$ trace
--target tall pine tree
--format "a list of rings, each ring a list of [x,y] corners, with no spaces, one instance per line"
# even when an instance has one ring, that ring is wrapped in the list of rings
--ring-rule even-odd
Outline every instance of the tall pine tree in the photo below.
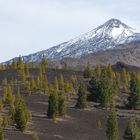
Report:
[[[14,120],[16,124],[16,128],[20,130],[22,132],[23,132],[27,129],[28,123],[31,119],[31,114],[28,109],[23,98],[21,97],[20,96],[20,100],[18,105],[16,106],[14,116]]]
[[[62,116],[66,114],[66,99],[64,90],[61,90],[60,93],[58,103],[58,108],[59,116]]]
[[[81,83],[78,90],[78,97],[76,105],[76,108],[83,109],[87,107],[87,94],[85,85],[82,83]]]
[[[118,126],[117,113],[116,113],[114,105],[112,105],[109,112],[107,122],[107,128],[106,133],[108,140],[118,140],[119,138]]]
[[[130,82],[130,88],[129,86],[130,92],[128,99],[128,107],[132,109],[135,109],[140,110],[140,82],[139,78],[135,75],[134,75]]]
[[[84,71],[84,78],[91,78],[93,74],[93,72],[91,68],[90,63],[88,61],[87,66]]]
[[[58,115],[58,94],[56,90],[57,89],[50,91],[51,92],[49,96],[48,105],[48,106],[47,114],[48,118],[52,119],[50,118],[55,119]]]

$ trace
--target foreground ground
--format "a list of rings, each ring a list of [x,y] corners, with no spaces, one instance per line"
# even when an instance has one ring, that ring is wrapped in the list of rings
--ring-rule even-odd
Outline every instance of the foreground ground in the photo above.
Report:
[[[39,134],[40,140],[91,140],[107,140],[106,137],[106,128],[107,112],[99,107],[95,107],[95,103],[91,102],[88,102],[88,108],[84,110],[79,110],[75,109],[75,105],[77,96],[76,95],[72,95],[69,99],[67,105],[67,115],[63,118],[54,123],[53,121],[48,119],[46,114],[48,105],[48,98],[47,96],[40,93],[34,93],[30,96],[26,93],[22,93],[29,109],[32,113],[32,120],[29,125],[29,129],[24,133],[19,132],[19,131],[14,128],[8,127],[4,130],[6,140],[32,140],[32,134],[37,132],[38,136]],[[123,140],[123,134],[126,127],[127,119],[130,116],[135,115],[139,120],[140,118],[140,112],[136,111],[132,111],[123,109],[123,103],[122,105],[123,99],[127,96],[125,93],[121,93],[118,98],[118,102],[117,104],[118,108],[119,128],[119,133],[120,135],[119,140]],[[53,81],[52,80],[56,76],[60,75],[63,71],[55,71],[55,69],[52,73],[52,71],[48,71],[47,74],[49,81]],[[3,80],[3,76],[6,74],[9,78],[10,76],[15,74],[16,76],[16,73],[12,72],[8,72],[3,73],[0,73],[0,76]],[[64,78],[70,77],[69,76],[73,73],[71,72],[63,72]],[[101,128],[97,128],[97,121],[100,120],[102,125],[101,124]],[[79,77],[82,77],[82,73],[78,72],[75,74]],[[33,74],[35,75],[36,73],[34,70]]]
[[[93,103],[90,102],[89,105],[88,109],[84,110],[76,110],[73,105],[69,104],[68,107],[67,116],[64,118],[55,123],[51,120],[47,119],[46,115],[47,105],[47,97],[44,95],[33,94],[35,95],[30,96],[30,97],[25,95],[25,98],[30,110],[31,110],[33,115],[32,122],[30,123],[28,131],[24,133],[22,133],[14,129],[6,129],[5,132],[6,137],[10,140],[32,140],[32,133],[35,132],[39,135],[41,140],[57,140],[61,139],[66,140],[106,140],[106,136],[105,132],[106,128],[106,121],[107,115],[106,111],[99,109],[95,108]],[[119,121],[120,140],[122,140],[122,136],[124,131],[124,129],[126,126],[126,119],[125,117],[121,117],[120,116]],[[102,123],[102,127],[101,128],[97,128],[97,122],[99,119]],[[73,102],[74,98],[73,100],[69,102]]]

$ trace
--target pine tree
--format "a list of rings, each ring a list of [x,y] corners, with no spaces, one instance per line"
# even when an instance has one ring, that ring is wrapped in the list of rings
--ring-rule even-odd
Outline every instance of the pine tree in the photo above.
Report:
[[[9,123],[15,124],[15,106],[14,108],[10,108],[9,111],[9,115],[11,122]]]
[[[39,67],[39,75],[40,77],[43,76],[43,71],[41,65]]]
[[[47,115],[49,119],[50,118],[55,119],[58,115],[58,95],[56,89],[51,91],[49,92],[51,92],[49,96],[48,105]]]
[[[7,98],[7,102],[11,108],[12,107],[14,106],[14,101],[13,90],[11,86],[9,85],[7,86],[8,90]]]
[[[78,97],[76,105],[76,108],[83,109],[87,107],[87,94],[85,85],[82,83],[79,85],[78,93]]]
[[[48,83],[46,75],[44,75],[42,80],[41,83],[42,84],[41,87],[45,95],[48,91]]]
[[[129,80],[128,82],[127,72],[126,69],[123,69],[122,76],[122,83],[124,91],[127,91],[128,89],[128,84]]]
[[[0,111],[2,111],[3,107],[3,102],[1,98],[0,100]]]
[[[73,84],[76,84],[77,80],[77,78],[76,74],[70,76],[72,77],[70,78]]]
[[[130,81],[131,80],[131,76],[129,72],[127,70],[127,74],[128,86]]]
[[[17,105],[15,112],[15,116],[16,128],[20,130],[22,132],[24,132],[27,128],[27,123],[25,113],[23,108],[20,104],[18,107]]]
[[[32,120],[31,119],[31,114],[27,108],[27,107],[23,98],[21,96],[19,104],[16,106],[14,116],[14,120],[16,124],[16,128],[18,129],[22,132],[24,132],[27,128],[28,121]]]
[[[90,63],[88,61],[87,66],[84,71],[84,78],[91,78],[93,74],[93,72],[91,68]]]
[[[128,107],[132,109],[135,109],[140,110],[140,81],[136,75],[134,75],[130,82],[130,88],[129,86],[130,92],[128,99]]]
[[[58,81],[57,77],[55,77],[54,82],[54,90],[58,91],[59,89]]]
[[[4,87],[3,88],[3,101],[5,102],[7,97],[8,91],[6,86]]]
[[[8,70],[12,69],[12,66],[10,62],[8,65],[7,63],[6,69]]]
[[[66,99],[64,90],[61,90],[59,97],[58,104],[58,108],[59,116],[62,116],[66,114]]]
[[[4,140],[4,135],[3,130],[0,125],[0,140]]]
[[[24,83],[26,79],[26,74],[24,69],[22,68],[20,68],[19,71],[19,73],[21,77],[21,81]]]
[[[132,117],[128,120],[128,123],[124,133],[124,140],[140,140],[140,129],[138,127],[137,123],[136,118]]]
[[[15,106],[14,105],[14,101],[13,90],[11,86],[9,85],[8,85],[4,87],[3,90],[3,98],[4,102],[5,102],[11,107]]]
[[[31,93],[31,86],[29,85],[31,85],[30,81],[26,81],[25,84],[25,88],[27,91],[30,97]]]
[[[118,124],[117,116],[114,106],[111,106],[108,116],[107,123],[107,128],[106,133],[108,140],[118,140],[119,139]]]
[[[140,72],[138,72],[137,71],[136,76],[140,82]],[[131,80],[131,75],[130,78]]]
[[[108,76],[110,79],[111,81],[114,77],[114,74],[111,64],[109,64],[108,67]]]
[[[97,64],[95,69],[95,73],[97,78],[100,78],[101,72],[101,68],[100,64]]]
[[[3,120],[2,126],[5,128],[8,126],[9,122],[8,118],[9,117],[5,116],[4,115]]]
[[[113,84],[112,81],[111,82],[107,75],[107,70],[105,69],[103,69],[101,75],[101,76],[98,87],[99,101],[100,99],[101,106],[106,108],[110,105],[110,101],[112,100],[114,93],[113,85],[111,84]]]
[[[19,104],[21,96],[20,93],[20,88],[18,87],[16,92],[15,97],[14,105],[17,106]]]
[[[75,92],[75,90],[72,83],[67,81],[65,87],[65,92],[68,93],[66,92],[73,93]]]
[[[64,90],[64,78],[62,74],[61,73],[59,80],[59,86],[60,90]]]
[[[41,66],[40,68],[39,66],[39,76],[37,80],[38,80],[38,87],[40,90],[44,90],[42,88],[44,77],[42,70]]]
[[[36,83],[34,77],[32,75],[30,83],[30,87],[31,91],[37,90],[36,89]]]
[[[23,61],[21,56],[20,55],[17,62],[17,66],[19,74],[21,78],[21,81],[24,83],[26,79],[25,67],[24,66]]]
[[[29,64],[27,63],[26,62],[24,70],[25,72],[26,77],[29,76]]]
[[[15,59],[13,59],[12,64],[11,64],[13,69],[17,69],[17,63]]]
[[[3,119],[2,113],[0,111],[0,127],[2,125]]]
[[[37,89],[40,89],[41,87],[41,83],[40,85],[41,80],[40,82],[40,77],[38,76],[37,75],[36,82]]]
[[[99,102],[100,97],[99,94],[99,80],[95,78],[97,77],[93,76],[89,82],[88,90],[91,94],[90,95],[90,99],[94,101]]]
[[[32,115],[27,106],[23,97],[21,97],[20,100],[19,105],[21,105],[22,106],[25,113],[26,120],[27,122],[31,120],[32,119]]]
[[[47,60],[43,57],[40,63],[40,67],[42,71],[42,73],[45,73],[46,72],[47,64]]]
[[[118,87],[122,86],[121,85],[121,77],[119,72],[115,72],[115,77]]]

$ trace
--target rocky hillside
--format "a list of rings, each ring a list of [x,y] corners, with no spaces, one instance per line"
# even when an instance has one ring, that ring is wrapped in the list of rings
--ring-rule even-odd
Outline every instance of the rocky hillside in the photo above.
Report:
[[[128,65],[132,65],[135,66],[140,67],[140,43],[138,42],[136,43],[132,43],[124,45],[121,45],[114,49],[104,51],[100,51],[96,53],[89,54],[85,56],[85,55],[80,58],[66,58],[61,60],[49,61],[49,64],[52,66],[62,67],[65,64],[67,64],[68,67],[75,68],[83,69],[86,66],[87,62],[91,62],[90,63],[93,67],[98,63],[100,63],[102,65],[113,64],[113,65],[117,63],[118,62],[122,62]]]

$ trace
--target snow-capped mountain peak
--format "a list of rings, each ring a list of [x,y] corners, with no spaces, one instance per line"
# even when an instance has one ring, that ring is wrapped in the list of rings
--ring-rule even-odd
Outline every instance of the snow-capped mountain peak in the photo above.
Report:
[[[118,38],[118,36],[122,35],[122,34],[126,36],[126,37],[129,36],[133,35],[134,33],[134,29],[133,29],[130,27],[126,25],[120,21],[116,19],[112,19],[106,22],[106,23],[99,27],[99,28],[103,28],[104,32],[110,36],[111,36],[111,34],[114,39]]]
[[[118,45],[133,42],[140,41],[140,34],[135,32],[132,28],[126,25],[119,20],[117,19],[111,19],[105,23],[97,28],[87,33],[75,38],[61,44],[40,52],[26,56],[23,57],[23,59],[26,63],[26,61],[32,62],[30,61],[36,61],[36,62],[40,61],[42,57],[46,57],[48,59],[60,59],[68,57],[78,58],[83,55],[86,55],[90,53],[94,53],[100,51],[109,50],[107,49],[112,49],[118,46]]]
[[[97,28],[96,28],[93,30],[87,33],[80,36],[69,41],[68,40],[69,45],[75,43],[80,40],[83,40],[84,41],[92,38],[98,35],[98,36],[102,36],[102,38],[108,35],[109,36],[113,38],[114,39],[118,38],[119,36],[123,34],[124,35],[127,37],[128,36],[130,36],[134,34],[135,33],[134,29],[133,29],[130,27],[121,22],[120,20],[116,19],[111,19],[105,23]]]

